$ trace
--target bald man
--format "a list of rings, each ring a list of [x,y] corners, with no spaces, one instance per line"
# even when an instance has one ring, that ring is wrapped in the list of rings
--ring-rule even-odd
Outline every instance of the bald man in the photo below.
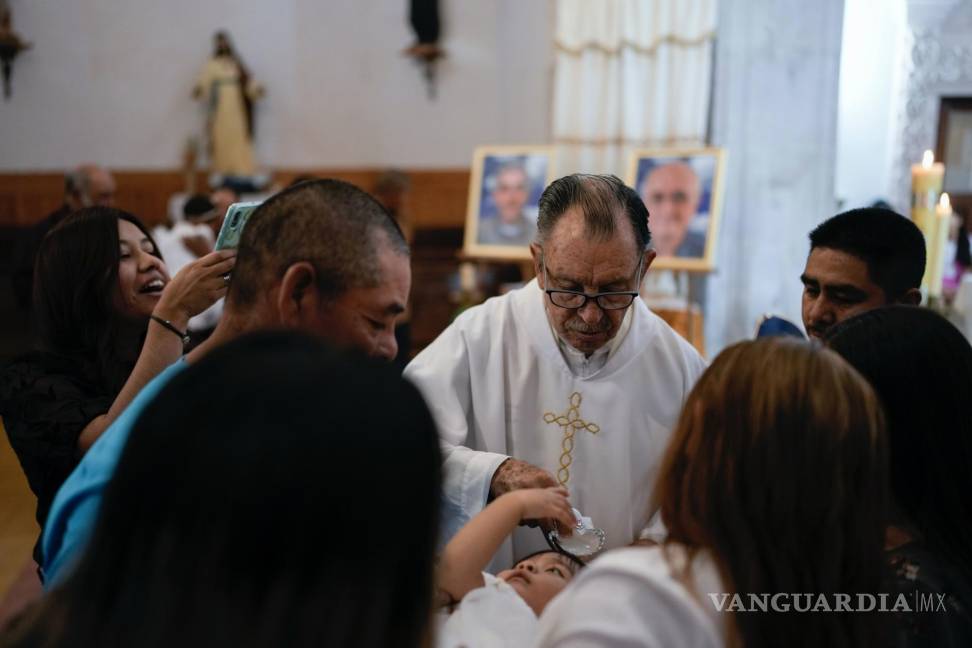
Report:
[[[679,161],[658,166],[652,169],[641,183],[639,192],[649,211],[651,223],[651,233],[658,256],[703,257],[705,249],[705,236],[703,232],[690,231],[689,227],[698,209],[701,193],[700,181],[693,169],[684,162]]]
[[[83,207],[94,206],[109,207],[113,206],[116,189],[115,181],[111,173],[105,168],[92,164],[85,164],[66,174],[65,179],[65,205],[74,211]]]
[[[34,260],[41,241],[49,230],[55,226],[69,214],[83,207],[94,206],[112,207],[116,190],[115,180],[107,169],[93,164],[84,164],[64,174],[63,204],[54,212],[45,217],[34,226],[22,231],[19,237],[13,269],[12,283],[18,306],[29,311],[31,300]]]

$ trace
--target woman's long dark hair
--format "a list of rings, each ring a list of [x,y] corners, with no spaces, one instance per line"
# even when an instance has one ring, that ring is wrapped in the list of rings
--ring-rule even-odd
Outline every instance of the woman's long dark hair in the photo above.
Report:
[[[893,501],[902,524],[930,551],[961,572],[966,583],[972,583],[972,407],[972,347],[957,328],[935,312],[914,306],[891,306],[866,312],[839,324],[829,331],[827,343],[869,380],[883,403],[887,414],[891,473],[890,478]]]
[[[134,359],[120,357],[119,340],[124,320],[116,310],[115,299],[118,289],[118,272],[120,257],[118,221],[127,221],[139,228],[151,242],[154,256],[162,258],[155,243],[145,226],[132,214],[109,207],[87,207],[71,214],[48,233],[42,241],[35,262],[33,297],[34,319],[38,328],[39,340],[43,349],[77,359],[90,373],[92,378],[108,393],[118,393],[134,367]]]
[[[8,646],[340,646],[350,648],[418,647],[427,637],[432,598],[434,545],[438,530],[441,456],[434,422],[418,391],[389,366],[338,356],[318,341],[296,334],[264,332],[226,345],[175,377],[139,417],[106,494],[89,548],[68,580],[13,628]]]
[[[832,607],[836,593],[876,593],[880,588],[884,570],[883,549],[886,498],[887,461],[881,407],[867,382],[833,352],[790,338],[766,338],[734,345],[719,354],[689,395],[663,461],[655,493],[671,542],[686,546],[690,552],[709,551],[719,567],[726,593],[738,593],[748,607],[748,594],[824,594]],[[777,612],[733,613],[729,625],[728,645],[758,648],[773,646],[840,647],[876,645],[881,622],[874,614]],[[702,605],[712,604],[702,592]]]

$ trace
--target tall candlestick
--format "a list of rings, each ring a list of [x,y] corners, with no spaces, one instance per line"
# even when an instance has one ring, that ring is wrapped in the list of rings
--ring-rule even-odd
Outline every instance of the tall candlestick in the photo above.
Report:
[[[922,232],[926,242],[927,260],[922,288],[926,295],[932,295],[928,281],[931,279],[932,244],[936,236],[936,208],[942,190],[945,170],[943,164],[934,162],[934,155],[932,151],[926,149],[921,163],[912,165],[912,201],[911,218]]]
[[[927,261],[926,278],[929,298],[941,298],[944,272],[947,263],[946,254],[948,235],[952,211],[948,194],[943,192],[939,203],[936,207],[931,237],[926,238],[927,252]]]
[[[928,228],[932,226],[931,219],[935,212],[935,206],[942,191],[942,184],[945,179],[945,165],[940,162],[935,162],[935,154],[930,151],[925,151],[920,164],[911,164],[911,218],[928,238]]]

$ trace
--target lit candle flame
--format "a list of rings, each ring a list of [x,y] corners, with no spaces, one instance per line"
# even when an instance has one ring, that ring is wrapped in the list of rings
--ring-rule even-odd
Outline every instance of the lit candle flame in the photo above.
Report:
[[[934,153],[930,150],[926,150],[923,155],[922,162],[922,168],[928,169],[932,167],[934,160]]]
[[[940,197],[939,203],[943,210],[950,210],[950,199],[948,193],[942,193]]]

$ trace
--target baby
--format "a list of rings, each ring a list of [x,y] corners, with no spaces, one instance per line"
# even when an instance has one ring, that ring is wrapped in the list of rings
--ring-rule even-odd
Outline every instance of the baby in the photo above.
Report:
[[[438,648],[523,646],[530,645],[536,632],[537,618],[546,606],[572,579],[579,565],[564,555],[551,551],[541,551],[521,559],[513,567],[495,576],[482,572],[503,541],[525,520],[551,519],[568,530],[576,524],[564,487],[512,491],[497,498],[458,532],[445,548],[439,564],[438,587],[451,613],[440,621],[437,643]]]

